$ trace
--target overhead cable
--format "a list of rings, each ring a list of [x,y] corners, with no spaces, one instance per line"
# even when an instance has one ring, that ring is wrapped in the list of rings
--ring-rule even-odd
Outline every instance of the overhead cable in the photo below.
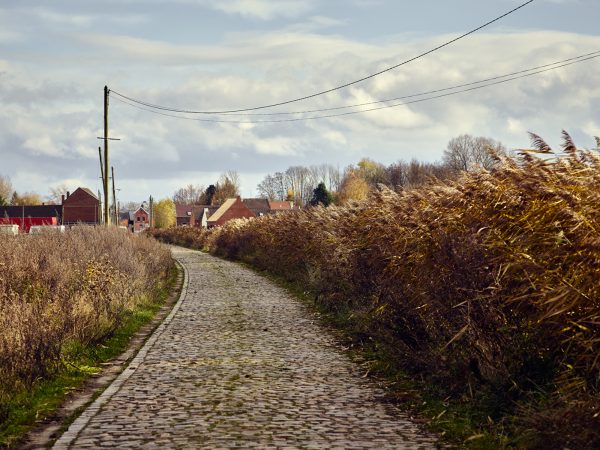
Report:
[[[283,115],[306,114],[311,113],[332,111],[346,109],[384,103],[418,97],[475,85],[537,70],[553,66],[567,62],[580,59],[594,55],[600,56],[600,49],[586,54],[527,69],[476,81],[445,88],[427,91],[393,98],[389,99],[379,100],[342,106],[326,108],[298,111],[267,112],[263,113],[255,113],[251,112],[245,113],[236,113],[222,114],[225,116],[272,116]]]
[[[536,70],[536,68],[513,73],[518,75],[514,76],[510,74],[491,78],[487,80],[497,80],[482,85],[483,81],[469,83],[435,91],[429,93],[451,91],[445,93],[423,98],[365,109],[340,113],[313,116],[278,119],[256,120],[232,120],[190,117],[172,114],[145,107],[135,103],[130,102],[121,98],[115,97],[118,101],[138,109],[160,115],[179,119],[204,122],[215,123],[246,124],[259,124],[293,122],[330,118],[353,115],[373,111],[410,105],[447,97],[505,83],[516,80],[551,71],[568,66],[600,57],[600,51],[589,54],[590,56],[583,55],[579,57],[572,58],[561,64],[556,63],[539,67],[545,67],[547,68]],[[422,94],[415,94],[399,98],[411,98]],[[384,100],[376,102],[371,102],[371,104],[383,102],[387,102],[390,100]],[[453,90],[464,86],[471,86],[463,89]]]
[[[517,7],[465,33],[459,36],[418,55],[387,68],[347,83],[325,90],[309,95],[285,101],[254,107],[215,111],[187,110],[149,103],[120,93],[111,89],[111,93],[116,95],[131,102],[151,108],[172,112],[194,114],[222,114],[244,112],[280,106],[309,99],[342,89],[361,82],[367,80],[405,65],[450,45],[502,19],[526,6],[535,0],[528,0]]]

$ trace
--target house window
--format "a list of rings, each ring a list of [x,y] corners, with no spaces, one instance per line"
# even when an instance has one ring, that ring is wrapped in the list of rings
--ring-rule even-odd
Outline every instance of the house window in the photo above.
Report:
[[[145,216],[142,216],[142,221],[145,221]]]
[[[138,221],[142,220],[141,219],[138,215],[137,220]]]

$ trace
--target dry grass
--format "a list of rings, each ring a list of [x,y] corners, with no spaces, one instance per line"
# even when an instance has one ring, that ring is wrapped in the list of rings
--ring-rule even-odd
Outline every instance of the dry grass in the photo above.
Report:
[[[10,236],[0,236],[0,411],[13,394],[32,385],[36,380],[47,377],[56,371],[62,363],[62,351],[67,343],[76,342],[83,344],[99,342],[113,332],[119,325],[125,311],[131,310],[135,305],[170,269],[172,262],[169,251],[152,239],[136,237],[116,229],[92,228],[79,228],[63,234],[49,234]]]
[[[350,311],[365,337],[370,337],[392,349],[402,368],[439,386],[442,395],[480,406],[495,424],[499,422],[523,439],[517,445],[532,448],[600,448],[600,159],[596,153],[565,147],[568,155],[557,160],[540,160],[528,154],[518,161],[506,158],[493,172],[468,173],[455,182],[434,183],[418,189],[399,192],[384,190],[373,194],[367,201],[345,208],[317,208],[248,220],[233,221],[211,233],[177,229],[172,242],[207,249],[218,255],[243,260],[305,286],[330,310]]]

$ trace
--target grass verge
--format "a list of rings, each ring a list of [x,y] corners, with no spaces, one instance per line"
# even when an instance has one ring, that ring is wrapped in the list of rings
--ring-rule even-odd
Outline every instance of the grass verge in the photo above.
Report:
[[[54,377],[34,383],[31,389],[22,392],[13,397],[3,413],[8,417],[0,428],[0,448],[13,448],[19,444],[23,435],[41,421],[51,416],[64,401],[69,393],[81,387],[88,378],[100,372],[104,363],[111,360],[125,351],[132,337],[145,325],[153,319],[175,287],[180,267],[173,267],[167,278],[156,286],[151,293],[138,300],[136,309],[125,312],[121,325],[104,342],[87,346],[72,342],[65,345],[63,351],[62,367]],[[67,426],[75,419],[76,413],[63,425]]]

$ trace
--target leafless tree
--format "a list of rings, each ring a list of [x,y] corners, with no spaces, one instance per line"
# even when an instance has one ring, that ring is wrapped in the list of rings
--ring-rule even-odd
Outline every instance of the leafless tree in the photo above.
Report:
[[[197,185],[188,184],[188,185],[177,190],[173,195],[172,199],[175,204],[199,204],[204,193],[205,189],[203,186]]]
[[[311,199],[313,188],[309,179],[310,170],[302,166],[292,166],[285,171],[286,183],[289,189],[293,191],[294,195],[294,200],[297,204],[304,205]]]
[[[329,189],[331,192],[335,192],[339,191],[341,185],[342,179],[342,174],[339,168],[332,165],[327,165],[327,177],[329,185]]]
[[[141,203],[139,202],[138,202],[129,201],[123,204],[122,205],[122,210],[129,211],[135,211],[140,207]]]
[[[13,190],[12,184],[9,178],[0,174],[0,206],[4,205],[9,203]]]
[[[238,173],[235,171],[230,170],[222,174],[221,175],[216,185],[216,190],[213,198],[213,202],[219,204],[230,198],[233,198],[240,195],[240,181]]]
[[[260,198],[265,198],[271,200],[280,200],[282,199],[278,196],[277,181],[274,176],[268,174],[257,186],[257,190]]]
[[[471,171],[479,169],[477,168],[491,169],[497,164],[497,160],[493,154],[506,154],[506,149],[503,144],[490,138],[482,137],[475,137],[468,134],[464,134],[450,140],[444,153],[443,158],[443,163],[450,168],[457,171]]]
[[[257,191],[262,198],[268,198],[274,200],[284,200],[288,199],[290,193],[293,193],[293,200],[298,204],[306,204],[312,196],[315,189],[322,181],[330,192],[338,192],[342,181],[342,175],[340,169],[328,164],[308,166],[294,166],[290,167],[284,172],[277,172],[274,174],[268,174],[257,187]]]
[[[47,200],[52,203],[57,204],[61,204],[63,194],[65,197],[69,189],[66,184],[62,183],[49,189],[49,195],[47,196]]]

